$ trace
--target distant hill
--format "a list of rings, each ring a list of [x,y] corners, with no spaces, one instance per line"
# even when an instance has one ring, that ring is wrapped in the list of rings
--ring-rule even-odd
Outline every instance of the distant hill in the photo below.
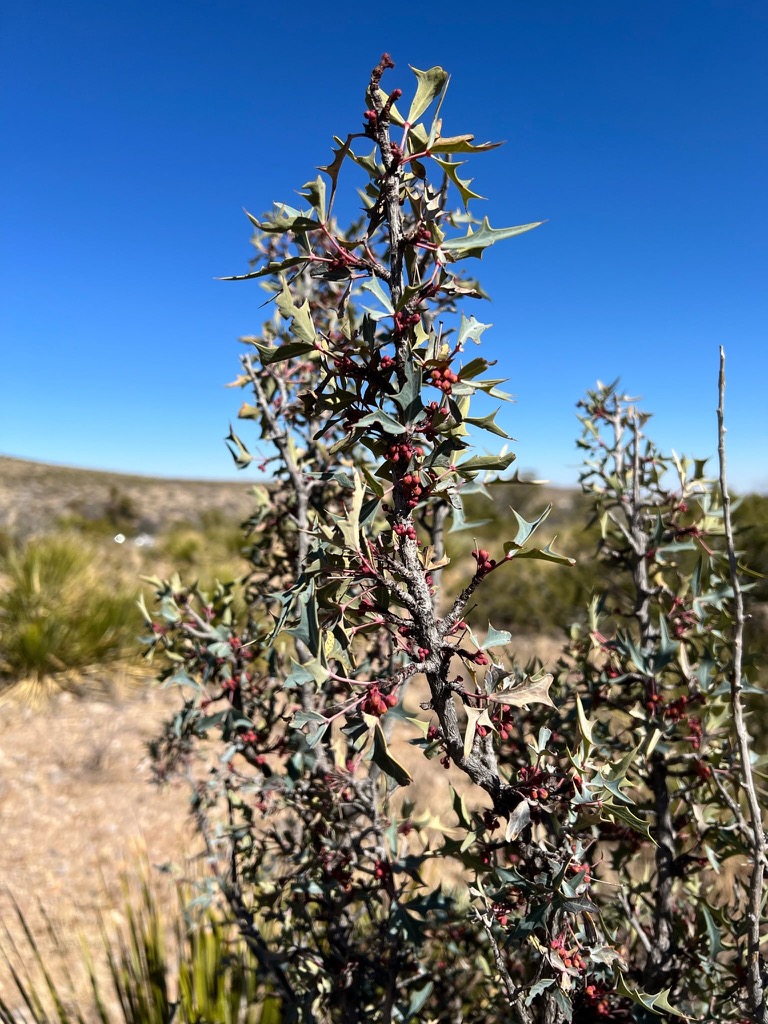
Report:
[[[0,528],[21,537],[53,528],[69,520],[114,520],[116,528],[128,522],[136,532],[155,533],[178,521],[197,523],[213,513],[233,522],[246,519],[254,506],[249,491],[257,481],[244,473],[242,481],[179,480],[92,470],[53,465],[0,455]]]

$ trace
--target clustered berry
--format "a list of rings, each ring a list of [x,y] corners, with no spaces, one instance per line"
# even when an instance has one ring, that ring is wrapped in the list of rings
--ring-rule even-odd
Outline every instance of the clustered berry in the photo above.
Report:
[[[554,780],[551,775],[534,766],[529,767],[524,766],[519,769],[516,788],[520,792],[525,793],[533,800],[543,801],[550,798],[552,781],[555,781],[555,788],[559,788],[563,780]]]
[[[406,334],[409,328],[414,326],[421,321],[421,315],[417,312],[408,313],[404,310],[399,310],[394,315],[394,324],[395,334],[400,335]]]
[[[420,476],[410,472],[403,475],[401,479],[401,485],[407,498],[408,507],[415,508],[418,504],[418,502],[423,492]]]
[[[686,739],[690,742],[693,750],[699,751],[703,736],[703,730],[701,719],[697,716],[690,714],[688,709],[694,704],[702,702],[703,698],[699,693],[690,697],[684,694],[666,704],[658,693],[652,693],[646,699],[646,703],[653,714],[661,714],[665,719],[673,724],[681,723],[688,726],[689,733]]]
[[[361,705],[361,709],[363,713],[377,717],[383,716],[389,709],[397,704],[398,698],[394,692],[382,695],[377,684],[373,684],[369,689]]]
[[[453,386],[459,379],[458,375],[449,368],[444,366],[443,368],[437,367],[431,370],[429,375],[431,383],[445,394],[449,396],[452,392]]]
[[[395,360],[392,356],[386,355],[381,358],[380,362],[380,366],[382,370],[389,370],[395,366]]]
[[[491,716],[500,738],[503,741],[510,739],[512,732],[514,717],[512,708],[507,706],[500,706]]]
[[[374,877],[381,881],[386,882],[391,878],[392,870],[390,862],[379,859],[374,863]]]
[[[396,535],[402,537],[415,541],[417,540],[417,535],[415,527],[401,522],[399,522],[393,525],[393,530]]]
[[[496,902],[492,904],[492,911],[496,919],[501,926],[505,928],[509,921],[510,911],[513,909],[505,902]]]
[[[554,939],[550,942],[550,947],[553,952],[557,953],[566,968],[572,968],[578,971],[584,970],[586,966],[577,946],[572,949],[568,949],[565,944],[564,938],[561,936]]]
[[[599,1016],[608,1016],[611,1012],[611,1008],[608,999],[606,998],[607,992],[606,987],[599,983],[586,985],[584,992],[586,999],[591,1003],[595,1013]]]
[[[396,464],[402,462],[407,463],[414,457],[420,458],[424,456],[424,451],[422,447],[413,445],[407,442],[390,444],[386,453],[386,458]]]
[[[495,568],[497,564],[496,560],[490,558],[490,553],[485,549],[476,549],[471,552],[472,556],[477,562],[477,568],[476,575],[481,576],[485,576]]]
[[[342,376],[354,376],[363,369],[348,355],[344,355],[339,357],[334,358],[334,366]]]

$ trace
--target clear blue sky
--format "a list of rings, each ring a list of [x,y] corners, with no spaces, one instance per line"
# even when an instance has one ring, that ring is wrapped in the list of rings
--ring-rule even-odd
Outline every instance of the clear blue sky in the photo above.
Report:
[[[412,66],[443,65],[453,75],[443,113],[446,133],[474,132],[478,140],[507,139],[507,146],[472,161],[475,188],[490,199],[474,208],[496,227],[547,218],[541,229],[492,249],[477,266],[493,301],[467,310],[495,327],[483,336],[518,401],[503,414],[522,468],[562,484],[576,479],[574,403],[595,380],[618,377],[656,413],[654,433],[661,445],[699,456],[715,453],[717,350],[727,349],[730,474],[736,487],[768,489],[767,323],[768,319],[768,7],[763,0],[529,0],[504,4],[438,3],[316,4],[194,0],[37,2],[5,4],[0,55],[3,155],[0,452],[48,461],[167,475],[226,477],[236,474],[222,440],[242,396],[222,386],[238,372],[238,336],[259,330],[263,294],[256,283],[219,283],[213,277],[247,270],[249,227],[241,208],[260,213],[275,200],[289,200],[328,158],[332,135],[359,129],[368,72],[386,49],[399,65],[386,81],[410,91]]]

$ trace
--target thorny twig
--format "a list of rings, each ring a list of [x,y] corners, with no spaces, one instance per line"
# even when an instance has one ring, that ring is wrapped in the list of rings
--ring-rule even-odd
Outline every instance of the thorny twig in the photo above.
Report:
[[[760,951],[761,929],[761,913],[765,867],[766,844],[761,812],[751,765],[751,740],[745,723],[742,696],[743,684],[742,673],[745,619],[743,594],[739,577],[731,514],[731,499],[727,488],[724,408],[725,386],[725,353],[721,346],[718,387],[718,446],[719,476],[723,507],[724,531],[733,593],[734,627],[732,646],[733,658],[731,672],[731,702],[741,770],[741,782],[746,795],[749,814],[747,826],[753,862],[748,891],[747,920],[747,997],[751,1011],[761,1024],[768,1022],[768,1006],[763,976],[764,962]],[[739,808],[739,818],[745,822],[744,816]]]

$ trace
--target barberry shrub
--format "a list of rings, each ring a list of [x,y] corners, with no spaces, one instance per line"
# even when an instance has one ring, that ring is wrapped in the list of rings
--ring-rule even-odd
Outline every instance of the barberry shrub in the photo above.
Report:
[[[609,570],[605,594],[596,596],[585,627],[574,626],[557,676],[515,662],[511,634],[491,626],[475,635],[464,616],[523,559],[536,558],[570,568],[572,559],[532,542],[549,510],[529,520],[510,510],[510,532],[490,550],[475,546],[456,593],[443,586],[447,531],[466,529],[465,497],[485,494],[515,456],[471,453],[470,430],[507,438],[491,411],[473,415],[474,398],[506,399],[489,361],[471,352],[488,326],[459,309],[461,302],[486,296],[462,270],[492,245],[538,226],[496,228],[468,212],[477,195],[460,172],[465,158],[493,148],[467,134],[444,134],[440,112],[449,76],[441,68],[419,71],[407,114],[400,111],[401,90],[380,87],[393,62],[386,54],[370,76],[362,129],[337,140],[332,159],[302,191],[302,208],[281,205],[254,222],[256,255],[246,280],[261,281],[276,309],[259,336],[248,337],[237,385],[250,393],[239,414],[259,432],[259,456],[232,429],[228,439],[238,466],[257,461],[272,479],[256,489],[247,578],[206,593],[179,580],[157,581],[149,653],[163,660],[162,679],[183,691],[184,705],[152,747],[158,779],[183,772],[192,786],[194,815],[216,882],[260,966],[260,993],[285,1021],[391,1021],[542,1022],[646,1019],[687,1014],[724,1022],[763,1008],[757,932],[748,921],[763,837],[744,801],[744,746],[736,747],[727,710],[740,700],[741,667],[730,692],[732,568],[714,547],[722,520],[709,483],[681,462],[678,483],[667,485],[664,460],[641,439],[644,418],[611,389],[600,388],[585,404],[586,486],[604,530],[600,557]],[[344,232],[333,217],[335,197],[345,169],[362,174],[363,217]],[[736,980],[745,955],[759,963],[747,995]],[[728,869],[729,887],[707,893],[717,872]],[[740,856],[756,863],[751,879]]]

